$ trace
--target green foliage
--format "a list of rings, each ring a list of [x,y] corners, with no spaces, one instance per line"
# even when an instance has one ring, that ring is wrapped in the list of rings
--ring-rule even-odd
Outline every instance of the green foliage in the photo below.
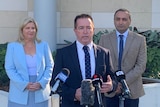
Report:
[[[147,49],[147,63],[146,67],[147,65],[145,73],[144,72],[143,76],[151,78],[155,78],[160,79],[160,73],[159,75],[160,67],[160,60],[159,62],[160,58],[160,49],[156,47],[151,47],[153,48],[149,47]]]
[[[53,51],[52,53],[53,61],[55,59],[56,51]]]
[[[63,41],[67,44],[71,44],[73,42],[67,41],[69,40],[65,40]]]
[[[142,34],[144,34],[146,38],[147,42],[147,62],[146,73],[145,71],[144,76],[146,76],[150,78],[156,78],[160,79],[160,32],[158,32],[155,30],[154,32],[152,31],[143,32]]]
[[[5,59],[5,55],[6,51],[7,43],[3,44],[0,44],[0,86],[8,86],[9,82],[9,79],[5,71],[4,64]]]
[[[109,33],[108,30],[103,30],[105,31],[99,31],[98,33],[94,34],[93,38],[93,42],[96,44],[98,44],[100,39],[102,35],[107,35]]]

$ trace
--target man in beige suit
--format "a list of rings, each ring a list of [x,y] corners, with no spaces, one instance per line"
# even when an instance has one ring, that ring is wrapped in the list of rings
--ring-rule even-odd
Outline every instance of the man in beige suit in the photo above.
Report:
[[[119,70],[123,71],[126,77],[126,81],[131,93],[131,97],[130,98],[126,98],[124,102],[124,107],[138,107],[139,103],[139,97],[143,96],[145,94],[144,92],[142,80],[142,75],[145,70],[146,64],[147,55],[146,54],[146,41],[144,36],[138,34],[133,32],[128,29],[131,22],[131,17],[130,12],[126,9],[120,9],[116,11],[114,15],[114,22],[116,29],[116,31],[114,31],[108,35],[105,35],[101,37],[99,44],[104,47],[108,49],[110,49],[112,61],[113,62],[114,70],[113,72]],[[119,95],[122,91],[121,90],[122,87],[120,83],[118,88],[116,92],[117,92],[115,96],[111,98],[107,97],[106,103],[107,101],[107,107],[119,107]],[[119,48],[120,38],[119,35],[123,35],[123,46],[122,57],[121,61],[120,70],[119,67]]]

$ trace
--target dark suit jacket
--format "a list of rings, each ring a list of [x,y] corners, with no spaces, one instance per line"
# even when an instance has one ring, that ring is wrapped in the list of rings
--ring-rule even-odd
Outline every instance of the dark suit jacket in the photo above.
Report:
[[[53,79],[54,79],[57,74],[63,69],[61,68],[67,68],[70,70],[70,74],[68,78],[64,84],[62,86],[62,107],[83,107],[79,105],[81,104],[77,104],[78,102],[75,103],[74,99],[75,97],[75,93],[77,88],[81,87],[82,76],[81,73],[79,61],[77,51],[76,42],[75,42],[69,46],[62,48],[63,49],[58,49],[57,52],[55,60],[55,64],[53,73],[52,78]],[[96,74],[100,74],[103,78],[103,81],[107,81],[107,76],[108,74],[112,76],[112,79],[114,79],[112,71],[111,72],[112,64],[111,62],[109,50],[106,49],[101,47],[94,44],[95,62],[96,64],[95,68],[95,72]],[[53,84],[53,80],[52,79],[51,83],[52,84]],[[97,107],[99,106],[94,106]]]

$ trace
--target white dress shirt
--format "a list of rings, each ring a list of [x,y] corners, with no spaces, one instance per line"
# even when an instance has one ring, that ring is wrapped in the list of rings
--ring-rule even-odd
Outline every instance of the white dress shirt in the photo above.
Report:
[[[85,56],[83,48],[84,45],[82,44],[78,41],[76,41],[76,43],[78,55],[80,66],[82,77],[83,79],[87,79],[85,77]],[[90,47],[89,48],[90,59],[91,63],[90,61],[91,65],[91,78],[95,73],[95,58],[93,46],[93,42],[92,42],[86,46]]]

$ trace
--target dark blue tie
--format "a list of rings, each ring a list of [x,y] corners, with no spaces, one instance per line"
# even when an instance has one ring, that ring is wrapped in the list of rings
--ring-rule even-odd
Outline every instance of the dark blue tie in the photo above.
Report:
[[[119,44],[119,54],[118,65],[118,69],[121,70],[121,65],[123,52],[123,35],[119,35],[120,39]]]
[[[91,77],[91,68],[90,59],[90,55],[88,51],[88,46],[84,46],[83,48],[85,55],[85,75],[86,79],[90,79]]]

